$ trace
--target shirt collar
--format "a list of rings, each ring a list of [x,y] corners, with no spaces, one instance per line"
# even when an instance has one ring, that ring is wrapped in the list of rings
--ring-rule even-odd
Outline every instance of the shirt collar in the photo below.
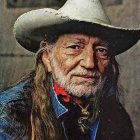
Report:
[[[53,107],[54,110],[57,117],[58,118],[59,118],[64,114],[68,112],[68,109],[63,105],[62,105],[58,99],[58,98],[56,94],[53,86],[52,85],[51,92],[51,99]]]
[[[62,105],[58,99],[57,95],[54,88],[53,84],[52,83],[51,94],[51,103],[52,101],[53,108],[57,117],[58,118],[59,118],[64,114],[68,112],[68,109],[63,105]],[[116,94],[116,91],[114,86],[112,85],[108,92],[108,96],[112,96]]]

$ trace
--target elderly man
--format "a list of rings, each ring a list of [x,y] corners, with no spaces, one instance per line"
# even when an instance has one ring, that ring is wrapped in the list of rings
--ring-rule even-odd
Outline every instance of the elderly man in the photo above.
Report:
[[[117,85],[119,73],[118,65],[115,59],[115,56],[125,51],[133,46],[140,38],[140,29],[127,29],[111,26],[108,18],[98,0],[68,0],[63,7],[58,10],[45,8],[28,12],[20,16],[17,20],[14,27],[14,33],[17,40],[24,48],[37,54],[35,70],[15,86],[5,91],[0,94],[1,111],[0,118],[0,140],[74,140],[134,140],[134,132],[132,124],[128,114],[120,103],[118,97],[119,92]]]

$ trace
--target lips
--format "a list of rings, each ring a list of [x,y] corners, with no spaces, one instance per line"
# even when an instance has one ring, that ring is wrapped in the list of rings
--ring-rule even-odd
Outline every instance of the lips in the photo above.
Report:
[[[92,79],[99,79],[99,76],[87,75],[89,74],[85,75],[75,75],[75,76],[83,78]]]
[[[89,75],[83,75],[80,77],[87,78],[97,78],[97,77]]]
[[[74,81],[72,82],[78,85],[92,86],[96,86],[99,82],[100,80],[100,76],[95,74],[96,75],[92,74],[93,75],[89,74],[84,74],[86,75],[79,74],[81,75],[77,74],[79,75],[73,75],[72,81]]]

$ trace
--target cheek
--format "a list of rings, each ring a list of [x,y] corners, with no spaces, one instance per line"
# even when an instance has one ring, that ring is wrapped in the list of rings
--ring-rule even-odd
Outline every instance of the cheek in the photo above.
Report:
[[[109,60],[98,60],[97,64],[98,66],[99,71],[103,74],[105,70],[105,69],[108,65],[109,64]]]
[[[73,70],[74,64],[74,59],[72,57],[68,56],[65,54],[61,55],[63,54],[59,55],[56,55],[56,60],[58,63],[58,64],[63,72],[66,74],[68,74],[71,70],[72,68]]]

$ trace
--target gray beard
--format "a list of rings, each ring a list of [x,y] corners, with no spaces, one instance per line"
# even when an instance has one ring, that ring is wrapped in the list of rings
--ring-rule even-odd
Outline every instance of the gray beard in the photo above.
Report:
[[[51,56],[52,64],[51,62],[52,69],[52,73],[54,81],[56,82],[71,95],[79,97],[84,96],[89,97],[87,96],[95,95],[98,90],[101,90],[105,82],[105,79],[107,78],[102,78],[101,75],[101,73],[96,70],[92,72],[90,70],[90,74],[93,75],[99,76],[99,80],[98,83],[93,81],[94,82],[82,82],[79,84],[76,83],[71,81],[71,75],[74,74],[79,74],[81,75],[89,73],[89,71],[85,69],[81,68],[77,70],[76,68],[71,71],[66,75],[64,73],[55,57],[56,56],[52,54]]]

